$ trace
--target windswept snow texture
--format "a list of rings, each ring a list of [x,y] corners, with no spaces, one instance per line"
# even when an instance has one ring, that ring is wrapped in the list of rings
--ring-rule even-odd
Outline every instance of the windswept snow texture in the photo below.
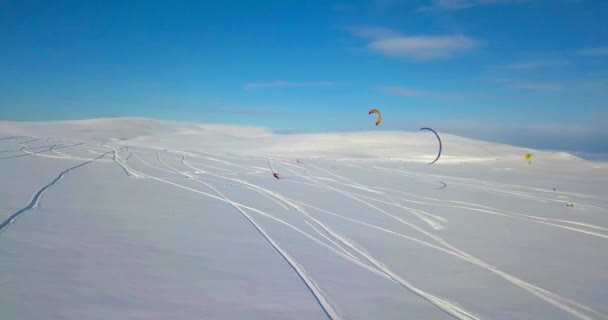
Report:
[[[586,161],[566,153],[549,153],[443,135],[444,153],[435,165],[425,164],[436,155],[436,140],[432,135],[416,132],[379,132],[302,135],[276,135],[262,128],[168,122],[143,119],[102,119],[82,121],[45,123],[0,123],[0,319],[510,319],[608,319],[608,167],[603,163]],[[535,153],[532,165],[522,158],[529,152]]]

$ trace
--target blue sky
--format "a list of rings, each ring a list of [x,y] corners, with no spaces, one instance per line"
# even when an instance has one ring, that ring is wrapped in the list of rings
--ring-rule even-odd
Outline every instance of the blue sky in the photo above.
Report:
[[[11,1],[0,1],[0,120],[56,120],[131,116],[207,122],[225,122],[268,126],[283,132],[322,132],[340,130],[416,130],[421,126],[471,137],[541,148],[608,153],[608,134],[603,132],[608,115],[608,0],[447,0],[417,1],[367,0],[349,2],[311,1]],[[385,120],[377,129],[367,112],[372,106],[381,109]]]

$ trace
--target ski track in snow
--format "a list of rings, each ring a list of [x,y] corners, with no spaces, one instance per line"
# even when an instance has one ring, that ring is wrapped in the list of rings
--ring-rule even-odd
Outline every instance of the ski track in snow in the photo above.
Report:
[[[91,163],[102,158],[106,156],[109,152],[98,157],[69,168],[63,171],[50,182],[46,185],[36,191],[29,203],[21,209],[15,212],[6,219],[0,224],[0,232],[6,227],[11,224],[22,214],[38,207],[41,198],[48,188],[52,187],[68,173],[71,171]]]
[[[375,259],[368,255],[364,255],[364,257],[391,279],[396,282],[405,287],[412,292],[420,296],[451,316],[458,319],[478,319],[469,312],[445,300],[428,293],[412,285],[395,274]],[[323,229],[344,244],[353,249],[360,254],[364,252],[355,247],[350,242],[345,242],[343,237],[337,237],[335,232],[325,225],[305,212],[302,208],[288,201],[283,197],[276,193],[251,183],[238,179],[222,177],[218,175],[207,173],[214,176],[235,181],[269,194],[285,202],[297,211],[318,224]],[[187,176],[191,179],[201,183],[213,190],[225,200],[239,210],[274,247],[274,240],[270,239],[262,229],[258,227],[254,220],[248,216],[236,205],[226,197],[210,185],[184,172],[180,171],[164,162],[157,151],[156,155],[158,160],[173,172]],[[338,318],[330,305],[326,305],[320,301],[325,301],[325,298],[319,297],[320,293],[317,292],[314,287],[307,278],[302,276],[303,272],[294,268],[295,262],[291,263],[288,255],[281,248],[275,248],[290,264],[307,285],[325,311],[331,319]],[[185,158],[181,158],[181,162],[186,164]],[[188,165],[190,168],[197,169],[196,167]],[[264,215],[272,217],[272,215],[266,214]]]
[[[591,319],[588,313],[593,314],[602,318],[606,318],[606,316],[595,311],[585,306],[535,286],[531,285],[504,273],[482,261],[450,245],[441,238],[431,234],[410,223],[388,213],[381,209],[355,197],[354,199],[366,204],[380,212],[384,213],[434,239],[450,249],[456,254],[468,261],[495,273],[525,290],[528,291],[541,299],[569,313],[573,316],[580,319]],[[371,190],[369,187],[354,183],[364,190]],[[340,176],[332,174],[340,178]],[[353,181],[348,181],[352,183]]]
[[[562,199],[558,199],[530,194],[523,191],[512,190],[516,188],[530,189],[539,192],[548,193],[547,190],[516,185],[499,184],[472,179],[425,174],[414,173],[395,169],[385,168],[374,166],[370,167],[352,166],[361,169],[369,170],[403,176],[415,180],[432,184],[436,184],[435,178],[440,178],[450,182],[451,185],[466,189],[490,193],[498,195],[528,199],[543,202],[556,202],[562,204],[566,202],[570,202],[576,205],[590,207],[608,211],[608,208],[580,201],[565,201]],[[555,195],[568,195],[572,197],[581,197],[580,194],[571,193],[555,192]],[[585,195],[584,198],[591,198]],[[476,183],[472,185],[471,181]]]
[[[323,283],[316,283],[299,262],[297,252],[288,252],[257,219],[282,226],[338,257],[375,275],[382,281],[388,281],[403,288],[456,319],[480,319],[482,316],[446,298],[440,297],[418,286],[393,270],[360,243],[351,240],[349,236],[341,233],[317,216],[330,216],[387,234],[463,261],[491,273],[550,305],[578,319],[608,319],[606,315],[580,303],[517,278],[449,243],[439,235],[442,229],[449,227],[449,220],[432,212],[433,208],[442,207],[457,209],[465,212],[519,220],[582,235],[608,239],[608,227],[572,220],[548,218],[497,208],[476,203],[435,198],[378,186],[370,186],[354,178],[343,176],[312,163],[290,164],[291,159],[272,157],[243,156],[185,150],[137,147],[89,142],[82,142],[58,146],[59,139],[52,145],[28,148],[27,144],[41,140],[25,137],[7,137],[0,140],[24,139],[19,149],[0,152],[23,152],[16,156],[0,157],[4,159],[28,156],[36,156],[54,161],[86,161],[61,172],[50,182],[35,192],[30,202],[3,221],[0,226],[2,232],[22,214],[38,207],[44,193],[71,171],[92,163],[114,162],[125,174],[127,179],[138,179],[152,180],[223,202],[233,207],[283,259],[301,280],[329,319],[339,319],[343,317],[330,302],[333,298],[322,292]],[[376,166],[368,167],[346,163],[345,166],[386,174],[439,187],[434,189],[457,188],[515,198],[522,201],[553,202],[565,202],[553,196],[566,196],[576,198],[577,205],[607,210],[603,207],[586,202],[594,197],[572,193],[550,193],[544,189],[472,179],[418,173]],[[421,238],[406,235],[342,213],[338,213],[289,197],[258,182],[254,183],[249,178],[267,182],[279,191],[281,183],[295,184],[323,192],[333,192],[349,199],[366,210],[402,224],[418,234]],[[299,226],[274,214],[234,200],[231,196],[219,190],[215,185],[246,189],[255,192],[278,208],[292,219],[298,217]],[[210,192],[179,183],[179,179],[189,179]],[[151,169],[168,173],[170,177],[161,177],[146,173]],[[83,158],[84,152],[100,155],[91,159]],[[148,160],[153,155],[162,167],[151,164]],[[272,177],[271,172],[278,172],[284,178],[277,180]],[[425,210],[409,207],[405,203],[423,206]],[[70,155],[70,149],[81,151],[80,156]],[[141,163],[137,170],[132,167],[132,163]],[[144,161],[143,150],[149,158]],[[102,159],[111,153],[111,159]],[[409,220],[415,217],[419,224]],[[395,210],[384,209],[380,204]],[[180,166],[189,171],[181,170],[176,166]],[[167,161],[176,161],[174,166]]]
[[[368,205],[376,210],[388,215],[405,224],[440,242],[442,244],[452,250],[450,252],[476,265],[493,272],[528,291],[545,301],[563,310],[580,319],[592,319],[583,312],[577,310],[577,308],[586,310],[592,313],[596,312],[582,305],[554,294],[545,290],[528,284],[511,276],[505,274],[493,267],[455,248],[440,238],[431,234],[408,222],[390,214],[383,210],[355,197],[354,199]],[[420,295],[441,309],[454,316],[460,319],[468,319],[473,317],[470,313],[463,311],[448,302],[444,301],[414,287],[405,281],[401,283],[415,293],[422,292]],[[285,200],[285,198],[261,187],[260,189],[272,195]],[[255,187],[256,186],[244,181],[232,178],[224,178],[235,181]],[[297,210],[303,212],[299,207],[291,205]],[[306,214],[304,214],[310,218],[315,219]],[[362,186],[365,190],[369,188]]]
[[[340,316],[338,315],[317,286],[306,274],[302,267],[283,249],[279,245],[274,239],[270,237],[266,231],[248,214],[239,206],[211,185],[188,174],[180,171],[165,163],[160,156],[158,152],[156,152],[158,160],[164,165],[176,173],[184,175],[203,184],[213,191],[242,214],[268,242],[283,258],[292,268],[302,280],[311,292],[326,314],[329,319],[340,319]],[[184,158],[182,158],[182,162],[184,162]]]

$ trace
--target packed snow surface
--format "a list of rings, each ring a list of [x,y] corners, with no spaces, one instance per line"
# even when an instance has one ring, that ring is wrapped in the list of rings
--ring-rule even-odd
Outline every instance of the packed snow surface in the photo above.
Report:
[[[540,151],[467,139],[442,133],[443,155],[434,165],[426,164],[435,158],[438,144],[433,133],[385,131],[291,135],[278,135],[264,128],[123,118],[57,122],[0,122],[0,319],[505,319],[608,319],[608,165],[586,161],[566,153]],[[531,164],[524,160],[525,153],[533,153]]]

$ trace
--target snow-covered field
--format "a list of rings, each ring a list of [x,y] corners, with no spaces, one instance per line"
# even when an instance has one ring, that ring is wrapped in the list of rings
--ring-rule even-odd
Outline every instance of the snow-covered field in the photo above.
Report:
[[[544,152],[472,140],[443,134],[443,157],[433,165],[425,164],[435,158],[438,143],[432,133],[386,131],[278,136],[263,128],[169,122],[143,119],[100,119],[68,122],[30,123],[0,122],[0,319],[481,319],[608,319],[608,166],[604,163],[585,161],[568,154]],[[531,165],[522,158],[526,152],[534,153]],[[270,166],[282,179],[272,177]]]

